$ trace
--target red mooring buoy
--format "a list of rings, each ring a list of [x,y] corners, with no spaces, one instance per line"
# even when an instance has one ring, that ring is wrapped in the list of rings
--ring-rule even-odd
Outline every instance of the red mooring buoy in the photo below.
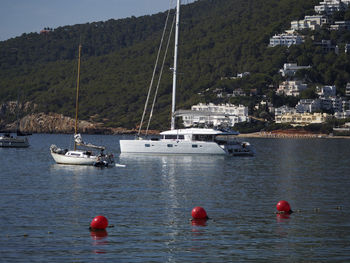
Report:
[[[291,213],[292,211],[290,205],[287,201],[283,200],[282,200],[278,202],[276,206],[276,207],[279,212],[286,213]]]
[[[208,219],[207,213],[206,212],[204,208],[197,206],[192,209],[192,218],[195,219]]]
[[[92,220],[92,221],[90,225],[91,228],[94,229],[98,230],[102,230],[106,229],[108,225],[108,221],[107,218],[101,215],[97,216]]]

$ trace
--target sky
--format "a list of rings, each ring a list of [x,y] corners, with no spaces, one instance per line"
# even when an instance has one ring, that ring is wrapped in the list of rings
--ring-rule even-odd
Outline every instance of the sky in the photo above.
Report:
[[[169,7],[173,8],[176,4],[176,0],[0,0],[0,42],[21,35],[24,33],[39,32],[45,27],[56,28],[62,26],[80,24],[91,22],[106,21],[110,19],[117,19],[129,17],[155,14],[159,12],[163,12],[169,9]],[[182,0],[182,4],[187,4],[196,0]]]

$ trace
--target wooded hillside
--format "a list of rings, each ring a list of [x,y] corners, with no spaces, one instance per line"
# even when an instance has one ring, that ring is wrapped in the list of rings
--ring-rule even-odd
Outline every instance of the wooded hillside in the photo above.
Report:
[[[130,128],[136,127],[140,121],[167,12],[155,15],[60,27],[44,34],[30,33],[0,43],[0,103],[18,99],[19,92],[21,100],[38,104],[36,111],[61,113],[67,116],[74,116],[77,57],[79,41],[83,46],[81,68],[81,76],[80,119],[101,121],[107,126]],[[350,74],[350,56],[341,51],[339,55],[333,53],[325,54],[314,46],[314,40],[328,38],[343,43],[350,42],[350,32],[330,32],[326,29],[316,33],[309,33],[309,37],[302,46],[268,48],[270,37],[289,28],[292,20],[302,19],[306,15],[313,14],[313,7],[320,1],[286,0],[201,0],[182,7],[181,14],[179,62],[179,81],[177,97],[177,108],[185,109],[198,102],[227,102],[228,98],[218,99],[212,91],[217,88],[230,92],[237,87],[246,90],[257,89],[257,96],[231,99],[231,102],[244,104],[252,107],[259,96],[267,95],[278,104],[278,100],[271,90],[272,85],[276,85],[279,79],[278,70],[284,63],[293,62],[314,67],[306,73],[308,80],[315,83],[336,84],[343,91]],[[161,129],[168,128],[170,116],[170,105],[172,54],[169,53],[151,127]],[[247,70],[252,73],[247,79],[234,81],[222,80],[222,77],[230,77]],[[343,17],[349,14],[336,14]]]

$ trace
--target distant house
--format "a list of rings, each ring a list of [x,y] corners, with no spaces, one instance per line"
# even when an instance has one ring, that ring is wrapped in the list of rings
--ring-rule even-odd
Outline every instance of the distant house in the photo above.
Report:
[[[345,10],[346,6],[347,6],[346,3],[347,2],[349,1],[335,0],[324,0],[314,7],[315,12],[319,14],[324,14],[331,15],[332,13],[340,11]]]
[[[350,50],[350,44],[345,44],[345,51],[344,49],[345,53],[348,53]]]
[[[212,103],[206,104],[200,103],[196,105],[192,105],[191,110],[181,110],[177,112],[177,116],[181,116],[185,127],[190,127],[203,125],[206,126],[217,126],[226,125],[232,127],[238,122],[242,122],[249,121],[248,112],[248,108],[242,105],[236,106],[232,104],[226,104],[216,105]]]
[[[350,83],[347,83],[345,91],[345,95],[348,97],[350,97]]]
[[[335,21],[333,25],[330,25],[330,30],[350,30],[350,21]]]
[[[331,96],[335,96],[336,94],[336,86],[332,85],[334,86],[320,86],[322,87],[318,86],[316,88],[316,92],[318,96],[322,96],[326,97]]]
[[[250,74],[250,72],[242,72],[244,73],[239,73],[237,74],[237,78],[242,78],[246,76],[249,76]]]
[[[282,76],[285,77],[289,76],[290,77],[294,76],[297,71],[301,69],[308,69],[312,67],[310,66],[297,66],[297,64],[295,63],[285,63],[282,70],[281,68],[279,71]]]
[[[299,96],[301,91],[305,90],[307,88],[307,84],[303,83],[300,81],[283,81],[279,86],[279,87],[276,92],[277,95],[294,96]]]
[[[320,28],[321,28],[321,26],[327,23],[328,23],[328,19],[325,16],[321,15],[316,15],[312,16],[305,16],[304,20],[294,21],[291,22],[291,29],[294,30],[301,30],[305,29],[316,30]]]
[[[275,116],[280,116],[287,113],[293,114],[296,113],[296,109],[295,108],[284,105],[278,108],[275,108]]]
[[[40,31],[40,34],[48,34],[52,32],[54,30],[51,28],[47,27],[43,29]]]
[[[243,91],[245,90],[243,90],[239,88],[240,89],[234,89],[232,93],[233,94],[228,94],[228,97],[235,97],[242,96],[246,96],[246,93]]]
[[[339,53],[339,49],[337,45],[332,45],[332,44],[331,40],[323,40],[320,42],[315,42],[314,45],[319,46],[322,48],[323,52],[323,53],[334,52],[337,54]]]
[[[345,110],[347,111],[340,112],[336,112],[334,113],[334,117],[338,119],[345,119],[350,118],[350,110]]]
[[[326,110],[332,110],[335,112],[342,112],[343,110],[343,102],[342,98],[338,97],[320,97],[321,105],[321,109]]]
[[[278,45],[286,46],[290,47],[292,45],[296,45],[301,44],[304,42],[303,37],[297,34],[284,33],[282,34],[276,35],[271,38],[270,37],[270,41],[269,46],[271,47],[280,46]]]
[[[278,123],[285,123],[301,125],[306,125],[320,123],[326,122],[330,116],[328,114],[324,113],[312,113],[314,114],[308,113],[286,113],[286,114],[275,116],[275,122]]]
[[[310,113],[315,112],[321,109],[321,103],[319,99],[301,99],[298,103],[295,108],[297,113]]]

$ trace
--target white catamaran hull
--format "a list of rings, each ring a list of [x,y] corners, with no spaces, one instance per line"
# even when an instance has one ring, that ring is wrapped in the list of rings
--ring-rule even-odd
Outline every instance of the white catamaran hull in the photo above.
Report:
[[[175,141],[170,140],[168,141],[139,140],[120,140],[120,147],[121,153],[159,154],[220,154],[218,155],[230,154],[226,151],[224,146],[221,146],[214,142],[197,142],[183,141],[179,140]],[[241,147],[238,148],[241,149]]]

